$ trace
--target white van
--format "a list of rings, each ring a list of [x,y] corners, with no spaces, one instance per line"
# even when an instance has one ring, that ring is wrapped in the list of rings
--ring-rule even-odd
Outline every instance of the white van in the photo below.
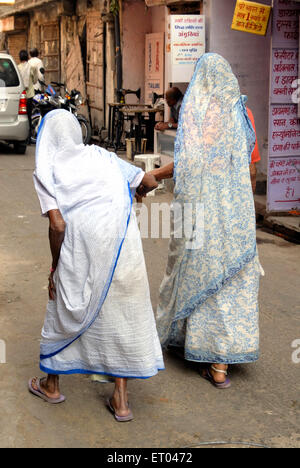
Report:
[[[10,144],[13,144],[15,152],[19,154],[25,154],[29,132],[29,125],[27,113],[26,94],[20,73],[14,59],[9,55],[5,53],[0,53],[0,140]]]

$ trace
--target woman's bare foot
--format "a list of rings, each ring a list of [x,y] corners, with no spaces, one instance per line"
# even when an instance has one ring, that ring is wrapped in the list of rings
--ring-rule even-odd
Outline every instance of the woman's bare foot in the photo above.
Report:
[[[115,388],[114,393],[110,401],[113,408],[118,416],[126,417],[130,415],[130,411],[128,403],[127,383],[127,379],[121,378],[116,378],[115,381]]]
[[[227,371],[228,369],[228,365],[220,364],[213,364],[210,368],[210,372],[213,378],[216,383],[224,383],[226,380],[226,374],[222,372],[222,373],[214,371],[212,367],[213,367],[218,370],[223,371]]]
[[[59,385],[59,377],[56,375],[48,375],[47,378],[40,379],[40,387],[44,394],[49,398],[55,399],[59,399],[61,395]],[[34,378],[32,381],[32,388],[38,392],[38,388],[37,384],[38,378]]]

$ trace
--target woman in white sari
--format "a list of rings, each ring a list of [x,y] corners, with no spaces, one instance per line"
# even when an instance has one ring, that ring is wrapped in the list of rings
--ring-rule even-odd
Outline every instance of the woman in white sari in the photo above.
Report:
[[[162,344],[183,348],[186,360],[213,364],[205,369],[202,375],[218,388],[222,389],[230,387],[227,371],[229,364],[255,362],[259,357],[259,336],[258,301],[259,278],[261,273],[256,244],[256,220],[249,168],[252,153],[255,143],[255,134],[245,107],[245,97],[241,95],[238,82],[226,60],[217,54],[205,54],[198,62],[190,85],[185,95],[181,110],[175,147],[175,163],[151,172],[158,180],[175,175],[175,203],[184,209],[192,204],[195,216],[198,207],[203,213],[203,223],[194,221],[190,238],[179,237],[174,223],[169,249],[169,256],[166,275],[161,286],[157,323]]]
[[[133,419],[127,398],[127,378],[150,378],[165,368],[150,299],[149,288],[140,235],[132,205],[132,197],[137,187],[141,187],[146,193],[157,186],[153,176],[145,175],[143,171],[119,159],[116,155],[96,146],[85,146],[82,142],[81,130],[76,118],[66,111],[60,110],[49,113],[44,119],[38,138],[36,153],[35,185],[43,214],[48,215],[50,223],[49,238],[53,260],[49,282],[50,299],[42,333],[40,367],[49,376],[45,379],[31,378],[28,390],[50,403],[61,403],[66,399],[59,391],[59,375],[77,373],[102,375],[115,379],[115,394],[106,403],[118,421],[128,421]]]

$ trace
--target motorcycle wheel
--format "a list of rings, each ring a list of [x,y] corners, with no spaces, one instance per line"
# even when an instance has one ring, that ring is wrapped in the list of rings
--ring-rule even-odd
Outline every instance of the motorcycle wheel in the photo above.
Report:
[[[91,140],[91,136],[92,132],[90,123],[89,123],[85,117],[81,115],[77,115],[77,120],[78,120],[81,127],[83,139],[83,143],[85,144],[89,144]]]
[[[31,142],[34,144],[36,144],[39,127],[41,119],[40,115],[38,114],[34,115],[33,114],[31,121]]]

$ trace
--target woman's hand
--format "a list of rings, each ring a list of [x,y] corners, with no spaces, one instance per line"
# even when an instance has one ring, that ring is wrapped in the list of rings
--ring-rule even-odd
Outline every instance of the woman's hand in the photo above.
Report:
[[[56,290],[53,278],[54,272],[51,272],[50,276],[49,277],[49,283],[48,287],[49,295],[49,299],[53,301],[55,300]]]
[[[137,203],[139,204],[143,203],[143,197],[139,195],[138,194],[136,191],[135,198]]]
[[[158,187],[158,184],[155,178],[152,174],[148,173],[146,173],[140,185],[137,189],[137,195],[140,197],[144,197],[150,192]]]
[[[49,277],[49,284],[48,288],[50,300],[55,300],[56,290],[53,278],[56,269],[59,261],[61,247],[64,240],[66,224],[65,223],[61,213],[58,209],[54,210],[50,210],[48,213],[49,221],[49,235],[50,247],[52,255],[52,264],[51,273]]]

